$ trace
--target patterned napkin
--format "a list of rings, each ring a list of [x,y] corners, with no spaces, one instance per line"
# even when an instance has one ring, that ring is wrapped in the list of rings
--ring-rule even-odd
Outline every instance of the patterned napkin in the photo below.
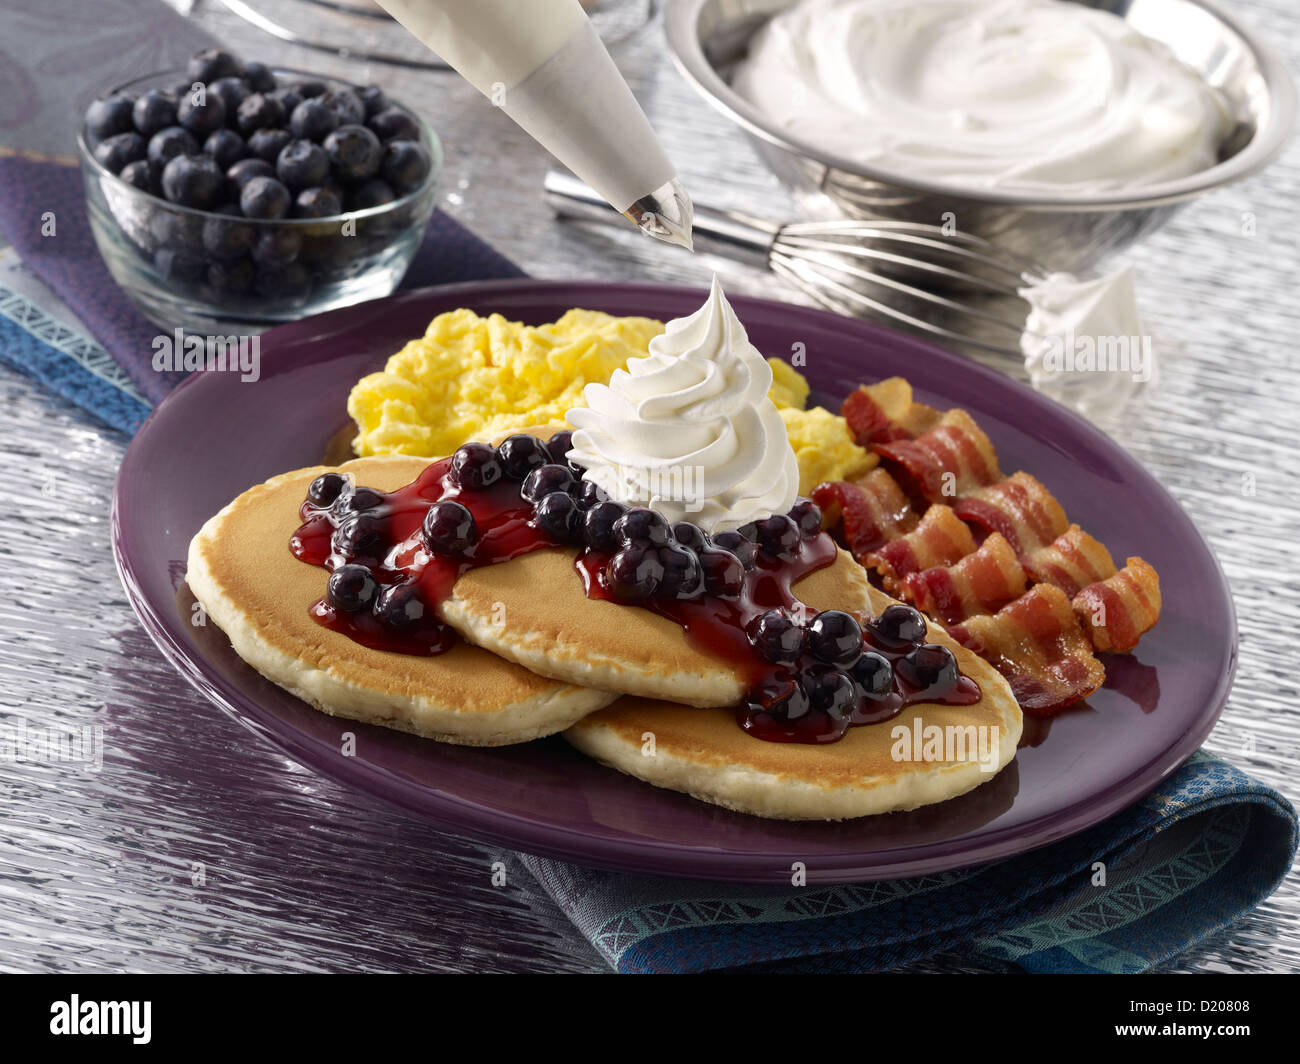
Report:
[[[539,883],[614,968],[622,972],[692,972],[735,968],[782,972],[882,970],[943,951],[1014,969],[1061,972],[1139,972],[1195,944],[1257,906],[1286,875],[1297,849],[1296,812],[1281,795],[1221,761],[1197,753],[1148,797],[1086,832],[1017,858],[942,874],[854,886],[785,888],[634,877],[523,855],[522,859]],[[139,314],[111,280],[88,233],[79,173],[69,156],[75,117],[98,88],[144,70],[176,65],[210,40],[156,0],[87,0],[83,5],[32,5],[6,14],[6,45],[0,68],[22,64],[0,81],[39,87],[15,113],[0,113],[0,231],[18,253],[0,256],[0,357],[113,427],[130,434],[178,379],[152,371],[150,342],[158,329]],[[436,213],[404,287],[520,275],[520,270],[447,216]],[[56,238],[41,236],[42,212],[53,210],[58,221]],[[1093,885],[1096,862],[1106,865],[1106,886]]]

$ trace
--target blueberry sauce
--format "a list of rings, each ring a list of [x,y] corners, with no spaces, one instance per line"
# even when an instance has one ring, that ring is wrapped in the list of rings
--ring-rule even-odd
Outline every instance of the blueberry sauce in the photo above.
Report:
[[[734,712],[745,732],[767,741],[814,743],[837,742],[853,726],[882,723],[917,701],[966,706],[979,700],[980,691],[945,647],[924,643],[926,624],[913,608],[896,604],[868,620],[840,611],[812,612],[795,597],[792,584],[837,560],[837,546],[820,527],[820,513],[812,502],[801,499],[791,512],[712,536],[687,521],[670,526],[656,511],[614,503],[582,478],[582,468],[568,464],[566,435],[547,444],[531,436],[513,435],[496,448],[474,443],[427,467],[413,483],[388,494],[354,484],[336,473],[323,474],[309,487],[290,549],[298,559],[331,571],[325,596],[309,609],[316,621],[371,648],[424,656],[446,652],[458,639],[437,615],[459,576],[473,568],[505,562],[546,546],[579,546],[576,564],[588,597],[638,605],[678,623],[699,650],[733,665],[744,679],[747,693]]]

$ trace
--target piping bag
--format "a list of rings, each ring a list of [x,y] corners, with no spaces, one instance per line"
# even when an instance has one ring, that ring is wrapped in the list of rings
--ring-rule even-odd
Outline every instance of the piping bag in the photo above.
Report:
[[[498,106],[525,131],[646,233],[661,240],[691,248],[692,202],[649,123],[578,0],[376,0],[391,15]]]

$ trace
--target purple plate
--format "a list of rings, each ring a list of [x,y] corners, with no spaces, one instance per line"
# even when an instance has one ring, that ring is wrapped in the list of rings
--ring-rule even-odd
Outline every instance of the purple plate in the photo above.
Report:
[[[904,374],[925,402],[968,409],[992,438],[1005,470],[1027,469],[1049,486],[1070,514],[1121,558],[1139,553],[1160,571],[1164,616],[1133,656],[1109,662],[1110,679],[1083,710],[1064,715],[1045,728],[1027,720],[1027,739],[1012,766],[969,794],[934,807],[840,823],[786,823],[737,814],[622,776],[579,755],[558,738],[498,749],[458,748],[349,722],[357,737],[356,757],[339,755],[340,721],[313,710],[245,666],[215,627],[192,628],[183,578],[188,542],[205,520],[246,488],[279,473],[317,463],[331,437],[343,427],[348,390],[442,312],[463,306],[532,323],[552,321],[573,306],[670,319],[696,310],[704,291],[651,285],[513,281],[452,285],[404,294],[274,329],[262,338],[262,379],[243,384],[235,373],[197,374],[174,391],[145,423],[126,454],[116,487],[112,531],[116,562],[137,614],[166,657],[211,700],[304,765],[459,833],[583,864],[644,873],[755,882],[788,881],[792,862],[804,862],[810,882],[850,882],[929,873],[1013,855],[1085,829],[1149,792],[1200,745],[1222,710],[1236,662],[1236,626],[1227,584],[1206,543],[1173,499],[1137,462],[1078,416],[997,374],[918,339],[816,310],[743,297],[732,300],[753,341],[767,354],[783,355],[804,344],[815,399],[833,408],[861,381]]]

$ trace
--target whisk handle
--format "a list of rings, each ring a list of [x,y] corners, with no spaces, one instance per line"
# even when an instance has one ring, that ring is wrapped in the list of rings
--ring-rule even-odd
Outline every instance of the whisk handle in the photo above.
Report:
[[[695,236],[707,237],[753,254],[765,263],[780,227],[775,223],[737,213],[695,205],[693,231]],[[558,216],[620,226],[626,226],[626,219],[591,188],[579,179],[569,174],[552,170],[546,174],[543,187],[546,200]]]

